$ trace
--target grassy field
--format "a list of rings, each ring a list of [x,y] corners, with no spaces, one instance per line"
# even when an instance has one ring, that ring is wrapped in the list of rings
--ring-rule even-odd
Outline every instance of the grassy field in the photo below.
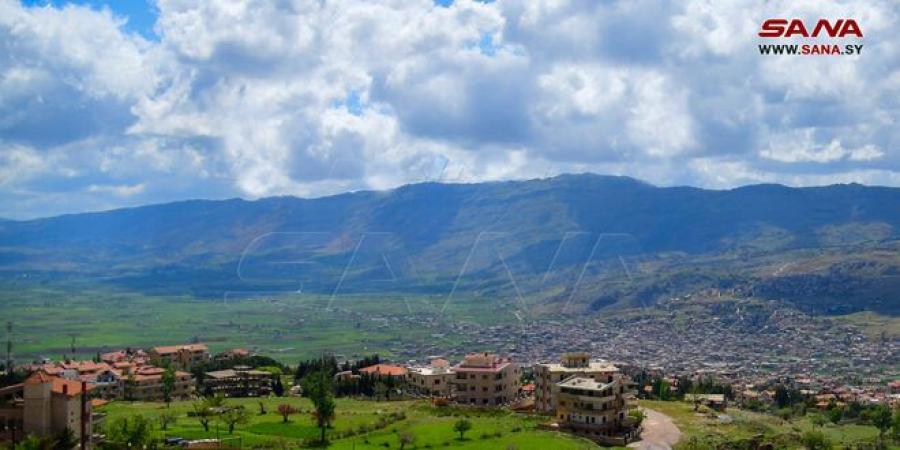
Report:
[[[864,311],[856,313],[837,317],[839,320],[843,320],[861,328],[868,336],[874,340],[883,339],[895,339],[900,337],[900,317],[884,315],[869,311]]]
[[[484,448],[532,450],[560,449],[583,449],[595,447],[591,442],[563,434],[535,429],[541,418],[502,411],[479,411],[449,407],[437,408],[424,401],[379,402],[345,399],[338,399],[334,428],[328,431],[333,449],[372,449],[399,448],[399,433],[408,432],[416,437],[414,448],[442,448],[467,449]],[[204,432],[198,421],[186,414],[191,410],[191,402],[173,402],[169,408],[178,415],[178,421],[166,431],[155,430],[158,437],[174,436],[192,439],[221,437],[245,448],[290,448],[301,440],[318,436],[318,430],[310,413],[311,405],[305,398],[228,399],[228,404],[245,406],[251,413],[250,423],[238,426],[230,436],[224,423],[212,424],[209,432]],[[116,418],[140,414],[155,421],[166,408],[165,404],[136,402],[114,402],[100,408],[100,412],[107,413],[107,425]],[[453,430],[453,423],[465,415],[474,425],[462,441]],[[286,402],[303,412],[290,417],[290,422],[283,423],[276,406]],[[386,427],[348,437],[339,437],[343,433],[377,425],[380,418],[391,418]],[[258,414],[260,400],[269,412],[263,415]],[[392,413],[403,413],[405,417],[399,420]]]
[[[430,354],[421,345],[427,341],[437,349],[458,347],[461,338],[450,325],[462,322],[502,321],[506,316],[493,311],[497,305],[470,299],[421,296],[327,296],[293,293],[230,293],[219,299],[203,299],[187,296],[149,296],[136,293],[80,286],[65,288],[45,286],[18,286],[0,285],[0,317],[13,322],[14,351],[20,361],[44,357],[59,359],[63,356],[91,358],[99,351],[129,347],[175,344],[197,340],[207,343],[215,351],[238,347],[251,349],[293,365],[301,358],[315,357],[326,351],[348,358],[375,353],[390,358],[415,344],[425,355]],[[447,303],[443,316],[440,309]]]
[[[851,424],[836,425],[830,424],[820,427],[813,424],[810,416],[785,421],[775,416],[731,408],[725,413],[731,419],[728,423],[694,412],[692,404],[684,402],[669,402],[641,400],[639,405],[658,411],[671,417],[683,434],[680,445],[686,444],[693,436],[716,439],[727,439],[733,441],[748,440],[762,435],[763,441],[777,443],[776,448],[801,448],[800,437],[806,432],[812,430],[822,431],[837,448],[861,442],[874,442],[878,436],[878,430],[871,426]]]

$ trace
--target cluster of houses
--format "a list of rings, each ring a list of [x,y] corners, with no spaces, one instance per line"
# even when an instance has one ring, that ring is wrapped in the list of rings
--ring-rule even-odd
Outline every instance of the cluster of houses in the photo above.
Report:
[[[482,408],[499,408],[530,409],[554,418],[548,427],[577,434],[604,444],[622,445],[634,439],[639,432],[638,424],[627,412],[635,406],[631,380],[612,363],[591,360],[588,353],[565,353],[559,362],[537,364],[525,369],[533,371],[534,383],[522,386],[523,368],[513,360],[490,353],[469,353],[456,365],[442,358],[431,358],[427,364],[378,364],[335,374],[336,379],[351,379],[365,375],[379,379],[390,379],[408,395],[431,398],[435,404],[453,403]],[[0,389],[0,440],[15,440],[29,434],[51,437],[68,428],[90,448],[91,430],[103,420],[103,415],[94,412],[93,408],[111,400],[163,401],[165,397],[173,400],[194,398],[198,388],[191,370],[213,360],[238,359],[249,355],[245,350],[236,349],[213,356],[203,343],[149,348],[145,350],[123,350],[100,354],[96,360],[49,362],[27,366],[30,376],[22,383]],[[202,393],[229,397],[266,396],[271,393],[274,380],[270,372],[236,365],[227,369],[203,372]],[[167,372],[170,378],[167,387],[163,378]]]
[[[68,428],[87,449],[96,436],[92,436],[92,430],[103,421],[104,415],[93,411],[95,407],[112,400],[162,401],[167,397],[173,401],[194,398],[197,388],[195,377],[188,371],[212,360],[238,359],[250,355],[246,350],[235,349],[212,356],[205,344],[185,344],[133,350],[128,349],[100,354],[96,360],[47,362],[23,366],[24,370],[31,374],[24,382],[0,388],[0,441],[16,442],[28,434],[54,438]],[[216,395],[230,396],[265,396],[271,392],[273,374],[236,365],[233,369],[206,372],[203,381],[203,389]],[[168,387],[163,379],[168,370],[172,377]]]
[[[469,353],[456,366],[441,358],[432,358],[426,365],[406,365],[379,364],[359,369],[358,373],[340,372],[334,376],[339,379],[346,379],[363,374],[392,378],[403,385],[409,394],[432,398],[437,403],[452,403],[487,408],[507,407],[519,410],[529,409],[551,416],[554,422],[548,428],[570,432],[606,445],[624,445],[636,438],[640,431],[638,421],[627,414],[635,405],[631,380],[614,365],[605,361],[592,361],[588,352],[564,353],[560,362],[536,364],[527,369],[532,371],[534,383],[522,385],[523,369],[515,361],[489,353]]]

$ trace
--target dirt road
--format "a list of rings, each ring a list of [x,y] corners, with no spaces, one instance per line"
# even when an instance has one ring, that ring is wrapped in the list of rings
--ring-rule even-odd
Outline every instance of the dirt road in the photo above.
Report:
[[[640,441],[629,444],[628,447],[644,450],[671,450],[674,445],[678,442],[682,434],[670,417],[657,411],[645,408],[641,408],[646,415],[643,424],[643,430]]]

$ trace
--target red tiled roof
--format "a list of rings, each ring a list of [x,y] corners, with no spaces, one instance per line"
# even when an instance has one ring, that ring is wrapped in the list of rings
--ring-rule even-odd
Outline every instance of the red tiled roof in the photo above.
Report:
[[[407,373],[407,369],[403,367],[393,365],[383,364],[378,364],[360,369],[358,370],[362,373],[392,376],[405,376]]]
[[[82,390],[82,382],[78,381],[64,379],[59,377],[55,377],[39,371],[34,374],[24,381],[24,385],[33,384],[37,384],[52,383],[52,392],[58,394],[64,394],[70,397],[73,397],[81,394]],[[93,386],[87,383],[87,391],[91,390]]]
[[[204,344],[183,344],[185,345],[164,346],[154,347],[153,350],[158,354],[169,354],[176,353],[182,349],[186,349],[192,352],[203,351],[208,351],[208,347]]]

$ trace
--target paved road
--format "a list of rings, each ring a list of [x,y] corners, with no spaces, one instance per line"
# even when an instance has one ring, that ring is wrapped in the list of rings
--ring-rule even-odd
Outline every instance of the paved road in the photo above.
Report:
[[[657,411],[645,408],[641,408],[646,415],[643,424],[643,430],[640,441],[629,444],[628,447],[643,450],[671,450],[681,437],[681,433],[670,417]]]

